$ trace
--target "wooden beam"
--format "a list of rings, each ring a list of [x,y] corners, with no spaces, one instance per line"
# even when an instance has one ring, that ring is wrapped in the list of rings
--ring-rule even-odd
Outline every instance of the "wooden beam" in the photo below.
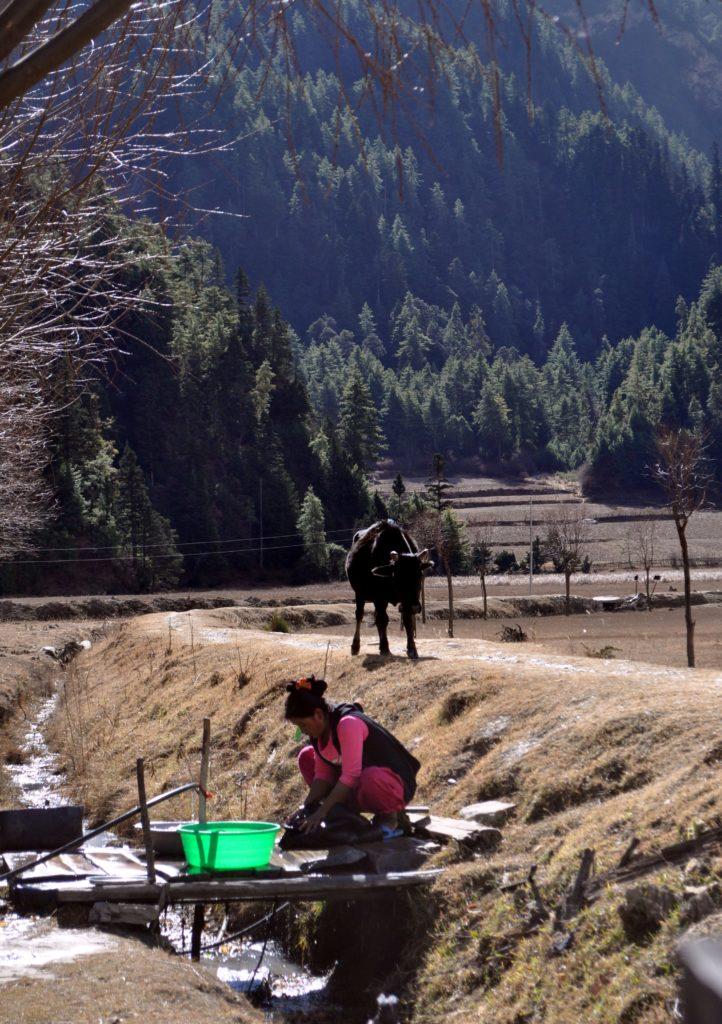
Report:
[[[205,824],[207,820],[206,794],[208,789],[208,785],[210,754],[211,726],[210,718],[204,718],[201,749],[201,758],[199,783],[200,787],[199,800],[199,810],[198,819],[200,824]]]
[[[306,900],[320,900],[336,898],[350,899],[366,894],[432,884],[442,873],[438,868],[420,871],[379,874],[306,875],[268,879],[235,878],[195,881],[181,880],[168,882],[165,886],[168,904],[195,903],[216,903],[240,901],[267,901],[275,899]],[[58,886],[57,897],[59,903],[76,902],[116,901],[131,902],[158,902],[163,887],[145,882],[118,884],[109,879],[101,885],[77,885],[72,888]]]
[[[139,802],[146,859],[147,882],[151,885],[155,884],[155,878],[154,856],[148,811],[144,775],[144,758],[137,758],[136,768]]]
[[[202,936],[205,916],[205,906],[203,903],[195,904],[192,928],[191,943],[191,959],[195,961],[200,961]]]

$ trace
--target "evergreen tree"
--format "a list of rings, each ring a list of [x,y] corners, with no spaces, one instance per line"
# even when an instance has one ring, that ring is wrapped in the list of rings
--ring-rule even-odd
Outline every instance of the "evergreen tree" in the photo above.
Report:
[[[143,474],[134,452],[127,445],[117,469],[118,495],[116,503],[116,520],[120,537],[123,563],[123,574],[134,588],[141,590],[166,589],[177,583],[182,569],[183,560],[176,549],[176,537],[167,520],[153,509],[148,494]]]
[[[303,544],[304,560],[310,569],[319,574],[325,574],[328,569],[329,555],[325,529],[325,519],[323,506],[319,498],[314,493],[313,488],[309,485],[302,503],[297,522],[297,528],[302,538]]]
[[[350,461],[364,471],[377,460],[384,446],[384,439],[379,424],[379,417],[368,387],[363,380],[357,366],[351,370],[341,398],[339,424],[339,441],[348,454]]]

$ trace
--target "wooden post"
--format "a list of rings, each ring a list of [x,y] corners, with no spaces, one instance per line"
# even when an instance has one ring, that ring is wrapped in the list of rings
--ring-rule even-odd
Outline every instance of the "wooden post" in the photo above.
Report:
[[[204,825],[207,821],[206,794],[208,786],[210,751],[211,722],[209,718],[204,718],[203,723],[203,730],[201,751],[199,807],[199,823]]]
[[[191,940],[191,960],[200,961],[201,946],[201,942],[204,924],[205,908],[204,904],[195,904],[194,911]]]
[[[207,809],[206,794],[208,786],[210,751],[211,725],[210,718],[204,718],[201,750],[199,806],[198,815],[200,824],[205,824],[207,820]],[[205,905],[200,903],[195,905],[194,910],[191,939],[191,958],[196,961],[200,960],[202,936],[204,927]]]
[[[146,796],[144,773],[144,758],[138,758],[136,765],[139,805],[141,809],[141,818],[146,857],[147,879],[149,884],[155,884],[156,878],[155,871],[154,856]]]
[[[426,624],[426,615],[425,592],[425,577],[422,576],[421,593],[421,608],[422,624]]]

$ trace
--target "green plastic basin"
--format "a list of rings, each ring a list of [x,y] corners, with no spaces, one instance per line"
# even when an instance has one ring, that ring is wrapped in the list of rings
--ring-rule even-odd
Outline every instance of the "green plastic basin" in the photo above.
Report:
[[[264,867],[268,865],[280,826],[274,823],[245,821],[220,821],[203,824],[184,825],[179,830],[185,856],[190,869],[206,871],[229,871]]]

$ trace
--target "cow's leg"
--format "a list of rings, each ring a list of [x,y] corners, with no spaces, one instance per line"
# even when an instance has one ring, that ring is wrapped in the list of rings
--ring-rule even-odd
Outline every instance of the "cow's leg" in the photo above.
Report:
[[[355,612],[356,624],[355,631],[352,642],[351,651],[352,655],[358,655],[360,648],[360,638],[361,624],[363,620],[365,602],[363,598],[356,596]]]
[[[406,632],[407,640],[407,653],[410,658],[417,658],[418,654],[415,643],[415,617],[412,608],[402,608],[402,621]]]
[[[379,636],[379,650],[381,655],[389,655],[390,651],[387,634],[387,630],[389,619],[387,612],[387,603],[375,603],[375,621]]]

